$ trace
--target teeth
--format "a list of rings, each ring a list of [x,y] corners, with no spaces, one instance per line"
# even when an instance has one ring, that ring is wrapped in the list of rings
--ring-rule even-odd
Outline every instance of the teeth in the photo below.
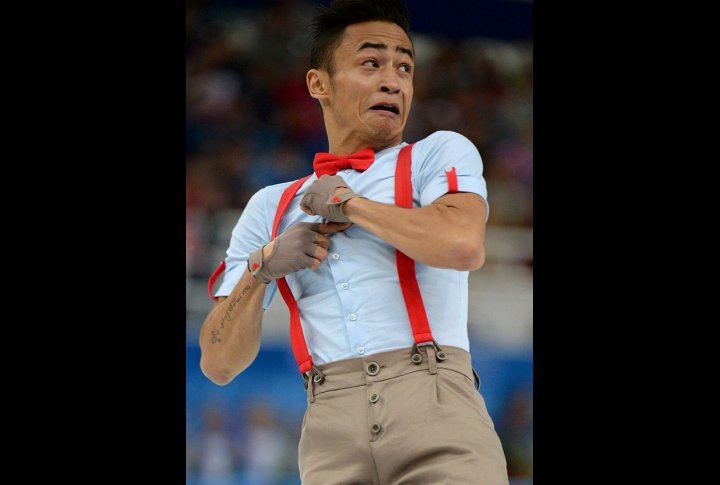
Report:
[[[381,104],[373,107],[372,109],[385,109],[385,108],[389,110],[395,114],[399,114],[399,108],[389,104]]]
[[[388,108],[392,110],[396,110],[397,109],[393,106],[388,104],[384,104],[382,105],[378,105],[385,108]]]

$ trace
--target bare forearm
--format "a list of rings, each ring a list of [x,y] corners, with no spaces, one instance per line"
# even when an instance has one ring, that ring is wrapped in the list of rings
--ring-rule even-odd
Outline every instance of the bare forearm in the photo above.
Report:
[[[201,328],[199,340],[201,349],[201,368],[207,377],[217,384],[225,385],[252,363],[259,351],[263,310],[262,303],[266,285],[259,282],[246,270],[231,294],[211,311]]]
[[[460,209],[440,204],[431,204],[423,207],[409,209],[380,203],[362,198],[353,198],[346,203],[343,210],[349,219],[398,249],[411,258],[430,266],[463,270],[472,270],[481,266],[484,259],[481,233],[474,228],[479,222],[468,218]]]

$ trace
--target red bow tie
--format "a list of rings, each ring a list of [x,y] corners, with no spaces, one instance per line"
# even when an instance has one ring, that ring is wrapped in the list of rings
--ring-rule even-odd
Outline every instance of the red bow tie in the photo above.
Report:
[[[364,171],[368,169],[374,161],[374,148],[368,147],[352,154],[345,156],[339,156],[329,153],[316,153],[313,163],[314,171],[319,179],[323,174],[334,175],[340,170],[348,168],[352,168],[359,171]]]

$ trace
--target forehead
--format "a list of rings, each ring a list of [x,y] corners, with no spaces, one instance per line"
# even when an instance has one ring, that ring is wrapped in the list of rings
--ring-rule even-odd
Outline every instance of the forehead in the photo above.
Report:
[[[394,52],[396,46],[404,47],[408,49],[412,50],[412,44],[408,36],[403,29],[396,24],[391,22],[381,21],[370,21],[350,25],[346,28],[342,39],[337,50],[346,54],[354,52],[365,42],[384,43]]]

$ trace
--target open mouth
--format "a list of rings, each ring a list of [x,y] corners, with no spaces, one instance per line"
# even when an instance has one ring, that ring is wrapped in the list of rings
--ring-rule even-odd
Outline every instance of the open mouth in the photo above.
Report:
[[[390,103],[382,103],[371,107],[370,109],[380,111],[387,111],[392,113],[396,115],[399,115],[399,109],[398,105]]]

